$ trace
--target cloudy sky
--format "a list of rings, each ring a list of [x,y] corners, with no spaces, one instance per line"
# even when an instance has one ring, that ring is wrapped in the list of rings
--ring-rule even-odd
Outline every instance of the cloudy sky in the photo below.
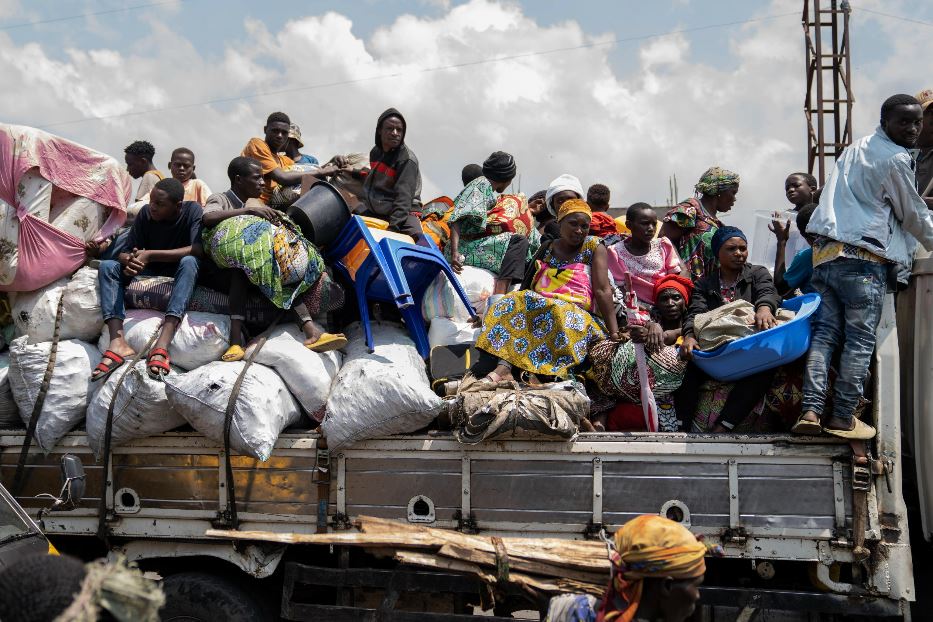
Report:
[[[784,209],[783,182],[786,173],[806,167],[802,0],[603,0],[407,0],[310,1],[269,3],[240,0],[0,0],[0,120],[44,128],[121,158],[124,145],[143,138],[157,146],[156,164],[164,166],[173,147],[186,146],[197,152],[197,173],[218,191],[226,188],[225,167],[250,137],[260,135],[267,113],[281,109],[302,126],[307,152],[325,159],[338,152],[369,151],[376,117],[389,105],[400,109],[408,119],[407,143],[421,159],[425,199],[458,192],[460,168],[501,148],[516,155],[522,191],[530,194],[564,171],[578,175],[586,186],[597,181],[610,185],[614,205],[667,201],[670,176],[677,175],[680,199],[690,195],[695,179],[713,163],[738,171],[743,181],[731,222],[750,227],[754,210]],[[873,131],[881,101],[889,95],[933,86],[927,42],[933,34],[933,3],[923,0],[852,0],[853,86],[857,101],[854,116],[855,136]]]

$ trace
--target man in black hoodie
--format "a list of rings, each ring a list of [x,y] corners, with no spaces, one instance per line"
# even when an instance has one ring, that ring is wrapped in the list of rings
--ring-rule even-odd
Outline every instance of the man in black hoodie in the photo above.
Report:
[[[375,137],[375,145],[370,154],[370,169],[364,181],[362,200],[367,210],[362,214],[390,221],[390,229],[417,238],[422,235],[421,223],[412,211],[418,212],[421,207],[421,176],[417,157],[404,143],[407,122],[395,108],[388,108],[378,119]]]

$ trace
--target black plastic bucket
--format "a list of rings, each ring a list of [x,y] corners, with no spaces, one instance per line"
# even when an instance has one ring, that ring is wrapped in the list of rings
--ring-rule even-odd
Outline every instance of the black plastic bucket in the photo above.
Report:
[[[339,235],[351,218],[351,212],[345,200],[334,186],[324,181],[316,181],[288,208],[287,215],[301,228],[303,235],[319,247],[323,247],[333,242]]]

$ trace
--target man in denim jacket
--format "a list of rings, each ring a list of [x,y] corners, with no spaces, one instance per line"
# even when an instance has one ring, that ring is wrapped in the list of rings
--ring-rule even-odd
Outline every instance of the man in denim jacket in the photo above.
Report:
[[[814,271],[811,283],[822,297],[822,303],[814,322],[803,391],[803,413],[793,429],[796,433],[813,434],[821,431],[850,439],[871,439],[875,434],[874,428],[854,418],[854,412],[860,398],[873,351],[889,274],[909,271],[918,240],[926,249],[933,249],[933,221],[926,205],[917,192],[913,160],[908,150],[914,146],[920,133],[923,115],[919,102],[910,95],[893,95],[881,107],[881,124],[873,134],[857,141],[844,150],[822,192],[819,203],[806,230],[817,237],[813,246]],[[821,424],[827,393],[828,368],[839,345],[842,349],[838,374],[834,389],[833,415]]]

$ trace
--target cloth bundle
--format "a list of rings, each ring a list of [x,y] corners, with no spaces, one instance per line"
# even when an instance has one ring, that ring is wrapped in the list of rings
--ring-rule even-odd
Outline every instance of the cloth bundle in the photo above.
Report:
[[[707,351],[715,349],[726,343],[755,334],[755,309],[752,304],[744,300],[737,300],[710,311],[697,315],[694,321],[694,331],[700,350]],[[779,324],[792,320],[795,316],[794,312],[784,309],[779,309],[775,316]]]
[[[455,436],[460,443],[473,444],[507,435],[525,438],[548,437],[571,438],[576,435],[580,422],[589,413],[590,401],[582,387],[577,383],[569,381],[533,386],[512,382],[491,383],[479,380],[468,373],[459,387],[456,400],[451,403],[451,419],[455,425]]]

